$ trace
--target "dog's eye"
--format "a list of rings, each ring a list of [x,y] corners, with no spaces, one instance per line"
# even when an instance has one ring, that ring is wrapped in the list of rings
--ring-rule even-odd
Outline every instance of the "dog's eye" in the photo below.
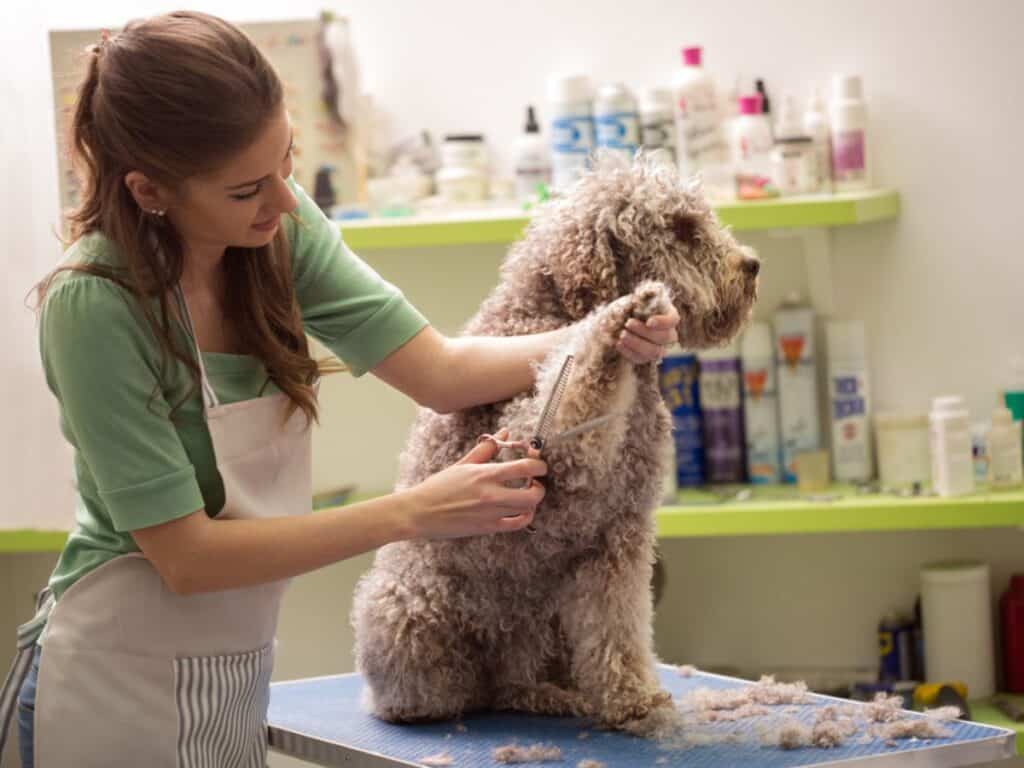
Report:
[[[680,215],[675,217],[673,224],[674,232],[678,241],[686,243],[692,242],[696,233],[697,225],[694,219],[688,216],[684,216]]]

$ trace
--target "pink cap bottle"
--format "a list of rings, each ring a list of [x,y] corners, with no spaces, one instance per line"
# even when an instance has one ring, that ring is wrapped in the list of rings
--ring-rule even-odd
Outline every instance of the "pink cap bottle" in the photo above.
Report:
[[[684,66],[693,67],[698,67],[702,66],[702,47],[698,46],[682,47],[682,56]]]
[[[740,96],[738,99],[739,113],[743,115],[756,115],[762,113],[762,96],[759,94]]]

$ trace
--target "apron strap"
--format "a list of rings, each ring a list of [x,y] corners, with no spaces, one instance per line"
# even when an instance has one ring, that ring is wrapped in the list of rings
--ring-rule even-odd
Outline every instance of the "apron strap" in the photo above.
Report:
[[[179,283],[175,288],[175,294],[181,315],[193,343],[196,358],[200,373],[204,405],[206,409],[217,407],[219,402],[207,375],[201,352],[184,295]]]
[[[55,602],[48,586],[40,592],[37,599],[37,608],[35,616],[28,622],[20,626],[17,633],[17,650],[9,671],[0,690],[0,755],[2,755],[5,747],[18,695],[30,669],[37,641]]]

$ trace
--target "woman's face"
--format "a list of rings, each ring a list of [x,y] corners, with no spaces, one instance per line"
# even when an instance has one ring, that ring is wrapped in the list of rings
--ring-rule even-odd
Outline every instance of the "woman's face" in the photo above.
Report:
[[[285,182],[292,172],[292,130],[286,110],[282,107],[276,111],[255,141],[216,172],[187,179],[172,205],[168,207],[167,215],[191,250],[220,250],[229,246],[254,248],[268,244],[274,237],[282,215],[296,209],[297,200]]]

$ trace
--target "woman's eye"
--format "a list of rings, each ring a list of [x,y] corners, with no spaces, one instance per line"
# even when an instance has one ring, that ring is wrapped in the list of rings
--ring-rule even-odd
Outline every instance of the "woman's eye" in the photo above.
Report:
[[[236,200],[244,200],[252,198],[256,196],[259,192],[262,187],[258,186],[252,192],[241,194],[234,194],[230,196]]]

